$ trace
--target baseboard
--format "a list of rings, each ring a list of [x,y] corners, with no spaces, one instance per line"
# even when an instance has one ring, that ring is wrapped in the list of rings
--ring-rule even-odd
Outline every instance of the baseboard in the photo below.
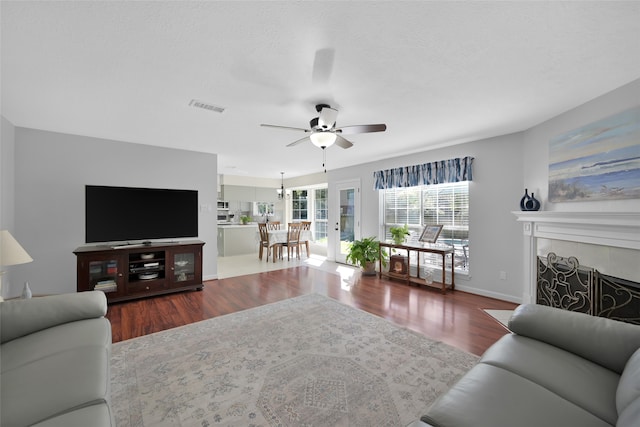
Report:
[[[462,286],[456,283],[456,290],[458,290],[478,295],[492,298],[500,300],[512,302],[518,304],[522,304],[522,298],[514,297],[515,296],[485,290],[467,286]]]

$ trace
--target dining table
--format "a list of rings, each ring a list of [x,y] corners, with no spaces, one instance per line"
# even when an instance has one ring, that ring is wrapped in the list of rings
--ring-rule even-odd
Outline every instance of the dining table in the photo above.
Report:
[[[279,244],[287,243],[288,230],[285,225],[282,229],[271,229],[267,230],[269,238],[269,243],[271,246]],[[308,249],[307,243],[312,240],[312,235],[311,230],[301,230],[300,232],[299,241],[301,244],[305,244]],[[260,234],[258,231],[257,236],[258,242],[260,239]],[[276,258],[275,255],[273,258],[274,263]],[[308,257],[308,251],[307,254]]]
[[[267,230],[269,236],[269,240],[270,244],[285,243],[287,242],[288,229],[284,228],[283,229]],[[312,240],[311,231],[309,230],[301,230],[299,238],[300,243]]]

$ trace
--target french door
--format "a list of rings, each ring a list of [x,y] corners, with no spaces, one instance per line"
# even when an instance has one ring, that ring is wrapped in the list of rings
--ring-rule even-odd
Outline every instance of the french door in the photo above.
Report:
[[[360,238],[360,180],[348,181],[340,182],[336,184],[337,202],[335,208],[334,217],[338,219],[335,224],[336,239],[335,254],[335,261],[341,263],[347,263],[346,259],[351,243],[356,239]]]

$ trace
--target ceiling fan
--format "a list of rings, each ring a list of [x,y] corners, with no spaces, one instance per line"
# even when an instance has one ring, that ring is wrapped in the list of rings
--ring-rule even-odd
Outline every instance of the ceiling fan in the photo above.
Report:
[[[310,120],[309,129],[266,124],[261,124],[261,126],[275,128],[302,131],[308,134],[308,135],[287,145],[288,148],[309,140],[317,147],[324,149],[334,144],[345,149],[353,146],[353,143],[341,136],[351,134],[378,132],[386,131],[386,124],[351,125],[353,126],[336,127],[336,121],[338,110],[333,108],[326,104],[319,104],[314,107],[320,115]]]

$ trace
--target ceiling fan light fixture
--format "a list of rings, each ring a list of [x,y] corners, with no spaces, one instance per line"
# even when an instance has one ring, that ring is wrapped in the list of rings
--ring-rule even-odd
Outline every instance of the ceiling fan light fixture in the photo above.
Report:
[[[336,134],[332,132],[324,131],[313,131],[309,137],[314,145],[320,148],[325,148],[330,146],[334,144],[336,140]]]

